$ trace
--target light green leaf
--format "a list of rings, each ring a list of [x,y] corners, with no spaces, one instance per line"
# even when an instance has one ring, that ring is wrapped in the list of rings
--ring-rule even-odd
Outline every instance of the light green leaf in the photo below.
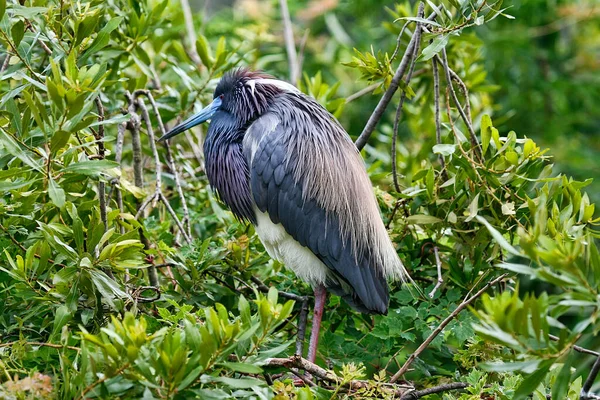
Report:
[[[412,215],[406,218],[406,222],[409,224],[413,224],[422,225],[432,224],[442,222],[442,219],[429,215],[419,214],[421,215]]]
[[[52,201],[56,206],[60,208],[64,207],[66,199],[65,193],[63,189],[56,183],[52,177],[49,177],[48,186],[48,193]]]
[[[476,216],[478,222],[479,222],[486,226],[490,233],[499,245],[505,250],[514,255],[521,256],[521,255],[506,239],[502,234],[498,231],[486,220],[480,216]]]

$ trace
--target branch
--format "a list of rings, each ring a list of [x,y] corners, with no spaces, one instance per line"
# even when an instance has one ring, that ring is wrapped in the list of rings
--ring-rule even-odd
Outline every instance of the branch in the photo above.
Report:
[[[361,380],[353,380],[348,382],[339,377],[331,371],[327,370],[301,357],[296,356],[292,356],[288,358],[268,358],[262,366],[280,367],[284,367],[292,370],[296,368],[304,370],[309,374],[317,377],[322,380],[327,381],[346,388],[352,390],[367,388],[371,388],[379,384],[383,386],[386,394],[400,397],[410,390],[414,390],[413,386],[409,385],[385,383],[377,383]]]
[[[597,376],[600,371],[600,358],[597,358],[594,363],[590,372],[581,390],[580,399],[587,399],[590,394],[590,390]]]
[[[298,332],[296,338],[296,348],[295,355],[301,357],[303,356],[304,342],[306,329],[307,325],[308,307],[308,299],[304,299],[301,304],[301,308],[299,317],[298,328]]]
[[[290,82],[295,85],[297,84],[300,74],[297,54],[289,11],[287,3],[287,0],[280,0],[280,6],[283,23],[284,32],[284,36],[288,58],[290,74]]]
[[[441,130],[440,107],[439,75],[437,57],[432,57],[432,66],[434,86],[434,103],[435,115],[436,137],[436,144],[441,144]],[[445,180],[448,179],[444,157],[440,153],[439,159],[442,169],[442,175]]]
[[[509,274],[502,274],[502,275],[488,283],[471,297],[466,299],[447,317],[439,325],[430,335],[417,349],[414,353],[412,353],[404,364],[397,373],[394,374],[390,380],[391,383],[396,382],[408,369],[412,363],[428,346],[457,315],[465,308],[482,294],[490,287],[505,278]]]
[[[355,143],[358,150],[362,150],[382,116],[399,86],[399,83],[409,65],[410,58],[416,44],[417,39],[417,35],[414,33],[401,60],[400,64],[393,77],[389,87],[380,100],[359,137]],[[435,19],[437,13],[433,12],[427,19],[431,21]]]
[[[398,182],[396,148],[399,124],[399,121],[402,115],[403,104],[406,98],[406,91],[403,90],[400,99],[397,109],[393,127],[392,146],[391,156],[392,160],[392,172],[394,187],[397,192],[400,193],[401,189]],[[416,36],[415,44],[411,53],[411,62],[408,74],[405,80],[405,84],[408,85],[411,80],[420,46],[421,32],[421,23],[418,22],[413,36]],[[418,18],[423,18],[424,12],[424,5],[421,1],[418,11]]]
[[[575,351],[586,354],[593,355],[597,357],[600,357],[600,353],[597,352],[586,348],[581,347],[577,345],[573,345],[572,347]],[[556,341],[560,341],[559,337],[549,334],[551,335],[548,335],[551,340]]]
[[[193,20],[193,16],[188,0],[180,0],[182,8],[182,12],[184,17],[186,29],[189,45],[188,49],[188,53],[193,62],[198,66],[203,65],[201,60],[196,49],[196,39],[197,41]]]
[[[461,382],[453,382],[455,383],[444,384],[437,386],[418,391],[412,391],[403,395],[399,400],[415,400],[428,395],[447,391],[454,390],[463,389],[469,386],[469,384]]]
[[[447,82],[450,93],[462,119],[467,127],[473,151],[479,160],[481,161],[481,156],[478,141],[476,137],[470,116],[470,108],[468,114],[464,110],[460,103],[457,95],[452,83],[452,78],[448,64],[447,56],[445,48],[442,51],[442,61],[441,63],[444,68]],[[469,102],[467,98],[467,105]],[[465,88],[466,91],[466,85]]]
[[[443,280],[441,268],[442,267],[441,262],[439,255],[439,251],[437,246],[434,246],[434,252],[436,261],[437,273],[438,278],[436,284],[432,290],[429,294],[429,297],[432,298],[434,297],[435,293],[439,287],[443,284]]]

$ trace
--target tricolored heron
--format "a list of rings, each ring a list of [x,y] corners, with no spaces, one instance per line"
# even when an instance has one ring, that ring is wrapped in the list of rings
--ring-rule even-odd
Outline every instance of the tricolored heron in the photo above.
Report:
[[[225,74],[217,86],[212,103],[195,115],[175,127],[159,140],[165,140],[211,119],[204,145],[206,172],[209,182],[220,198],[238,218],[251,222],[270,256],[280,261],[314,289],[315,303],[308,358],[311,362],[315,361],[320,327],[327,290],[340,296],[353,308],[364,313],[387,314],[389,298],[387,279],[403,279],[408,276],[385,229],[362,158],[347,133],[334,117],[313,99],[305,95],[292,85],[258,72],[241,69]]]

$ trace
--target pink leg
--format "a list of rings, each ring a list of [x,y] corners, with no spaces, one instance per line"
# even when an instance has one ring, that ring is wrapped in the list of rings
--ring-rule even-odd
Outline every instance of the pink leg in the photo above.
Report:
[[[319,338],[320,327],[327,295],[326,288],[321,285],[314,288],[315,299],[315,303],[312,324],[310,340],[308,354],[308,360],[313,363],[315,362]]]

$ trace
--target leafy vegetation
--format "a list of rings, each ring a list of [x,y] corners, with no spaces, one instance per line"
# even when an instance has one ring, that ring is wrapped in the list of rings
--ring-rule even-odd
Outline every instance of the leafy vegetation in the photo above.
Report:
[[[484,44],[474,32],[499,29],[513,20],[501,2],[428,1],[421,16],[418,4],[401,3],[387,9],[370,2],[290,2],[298,44],[305,29],[310,28],[303,50],[303,76],[296,84],[338,117],[356,139],[383,93],[393,86],[395,72],[405,56],[409,78],[397,83],[401,89],[363,150],[386,225],[415,284],[394,283],[388,316],[362,316],[332,295],[326,307],[317,364],[327,369],[316,386],[295,386],[295,341],[304,300],[312,291],[266,254],[252,227],[235,220],[208,188],[200,145],[204,133],[198,128],[164,147],[153,140],[178,120],[209,101],[222,72],[243,64],[284,78],[289,75],[278,2],[241,2],[239,11],[224,9],[209,19],[194,15],[196,43],[190,43],[180,2],[151,0],[13,2],[0,0],[0,42],[5,50],[0,81],[0,236],[0,398],[272,398],[285,399],[394,397],[409,390],[396,382],[400,377],[414,384],[414,398],[425,388],[448,389],[429,395],[428,399],[533,398],[576,399],[589,390],[590,365],[596,358],[584,348],[597,344],[600,272],[598,213],[585,190],[592,180],[575,180],[555,170],[550,153],[522,132],[503,131],[514,120],[495,114],[494,95],[506,102],[504,89],[496,92],[485,69]],[[413,66],[409,42],[419,28],[425,27]],[[399,123],[390,108],[401,106]],[[526,107],[517,103],[516,116]]]

